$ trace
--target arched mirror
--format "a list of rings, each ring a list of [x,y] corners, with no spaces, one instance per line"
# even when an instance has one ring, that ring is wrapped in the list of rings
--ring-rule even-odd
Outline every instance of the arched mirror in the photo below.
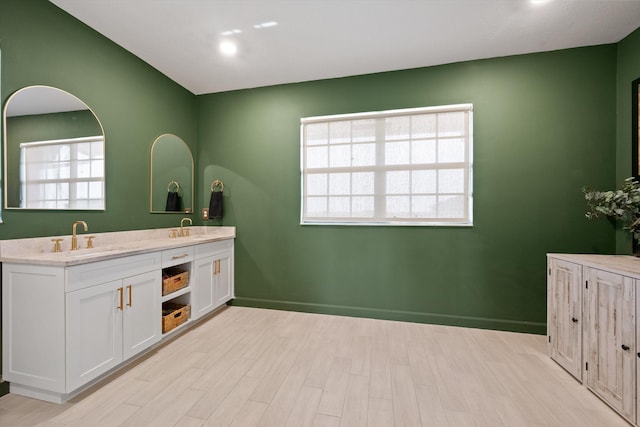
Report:
[[[632,82],[632,157],[633,161],[632,166],[632,175],[636,177],[640,177],[640,99],[640,77]]]
[[[150,209],[151,213],[193,213],[193,191],[194,171],[193,158],[190,150],[186,143],[179,137],[172,134],[163,134],[154,141],[151,148]]]
[[[0,211],[0,223],[2,223],[3,222],[1,213],[2,215],[1,208]],[[1,49],[0,52],[0,75],[2,74],[1,71]],[[0,134],[3,127],[2,122],[0,122]],[[0,89],[0,93],[1,95],[1,91]],[[1,195],[1,191],[0,189],[0,193]],[[0,197],[0,198],[4,198],[2,197]]]
[[[5,208],[13,209],[105,210],[105,141],[103,128],[97,117],[86,104],[75,96],[58,88],[47,86],[31,86],[19,90],[9,97],[4,107],[4,162]]]

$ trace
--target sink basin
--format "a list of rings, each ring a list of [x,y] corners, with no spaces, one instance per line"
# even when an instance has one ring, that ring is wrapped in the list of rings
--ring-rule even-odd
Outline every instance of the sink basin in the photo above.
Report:
[[[198,240],[211,239],[211,236],[209,235],[191,235],[193,236],[189,236],[188,239],[193,240]]]

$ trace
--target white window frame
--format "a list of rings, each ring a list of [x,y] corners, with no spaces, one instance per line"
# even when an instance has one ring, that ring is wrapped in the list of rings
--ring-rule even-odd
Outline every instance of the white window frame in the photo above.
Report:
[[[98,175],[91,165],[89,176],[79,176],[78,171],[80,161],[92,163],[97,160],[104,160],[104,151],[97,157],[91,156],[85,159],[78,159],[76,146],[81,143],[90,143],[99,142],[104,144],[104,138],[101,134],[96,136],[29,142],[20,144],[20,184],[21,192],[20,207],[28,209],[56,209],[87,210],[104,209],[104,191],[105,171],[103,166]],[[71,154],[70,158],[66,160],[56,159],[49,159],[45,165],[50,169],[35,169],[40,171],[41,178],[31,180],[27,177],[34,175],[28,171],[30,165],[29,160],[29,152],[44,146],[68,146]],[[73,184],[84,183],[90,184],[96,182],[101,182],[101,192],[100,197],[95,197],[89,187],[87,197],[80,197],[76,194]],[[58,189],[52,193],[46,189],[52,185],[56,186],[68,184],[68,192],[66,197],[61,196]],[[69,170],[69,177],[63,179],[58,171],[61,164],[68,164]],[[29,193],[29,188],[37,188],[35,197]],[[52,172],[57,178],[45,176]]]
[[[473,226],[473,189],[472,185],[473,169],[473,103],[382,111],[300,118],[301,164],[301,199],[300,224],[305,225],[374,225],[391,226],[395,225],[406,226]],[[452,163],[436,162],[426,163],[412,163],[397,165],[385,165],[384,150],[386,139],[384,125],[376,124],[376,154],[375,166],[307,167],[308,153],[307,148],[317,146],[307,144],[306,127],[313,124],[331,123],[369,119],[381,119],[382,123],[387,118],[402,116],[435,115],[452,112],[466,112],[464,139],[465,143],[465,160]],[[454,218],[436,217],[429,218],[411,217],[396,218],[387,216],[385,210],[385,202],[380,200],[387,197],[386,188],[380,192],[381,184],[377,177],[389,171],[442,171],[448,169],[460,170],[464,168],[464,192],[455,194],[464,198],[463,216]],[[355,173],[360,171],[373,172],[377,174],[374,195],[376,200],[373,217],[350,217],[311,216],[306,214],[307,204],[307,195],[307,178],[314,174]],[[437,129],[435,136],[414,139],[417,140],[435,140],[436,145],[441,140],[445,140],[449,137],[440,135]],[[437,192],[429,195],[438,197],[446,193]],[[328,139],[325,145],[328,151],[332,144]],[[345,144],[354,146],[354,138]],[[414,141],[413,137],[409,137],[406,141]],[[350,191],[346,197],[353,197]],[[409,193],[410,198],[415,193]]]

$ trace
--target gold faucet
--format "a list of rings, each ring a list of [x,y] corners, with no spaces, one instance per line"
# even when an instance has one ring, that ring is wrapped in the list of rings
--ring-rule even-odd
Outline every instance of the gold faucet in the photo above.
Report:
[[[192,221],[191,218],[185,217],[186,218],[182,218],[180,224],[180,229],[179,236],[181,237],[185,237],[185,231],[183,228],[183,224],[185,220],[189,222],[189,225],[192,225]],[[188,234],[188,229],[187,231],[187,236]]]
[[[83,225],[85,233],[86,232],[88,231],[88,227],[85,221],[75,221],[73,224],[72,229],[71,250],[76,250],[78,249],[76,232],[76,228],[78,224],[79,224]]]

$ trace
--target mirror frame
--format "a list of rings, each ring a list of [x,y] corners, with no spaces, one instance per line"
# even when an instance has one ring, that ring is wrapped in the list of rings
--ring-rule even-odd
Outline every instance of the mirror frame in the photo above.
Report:
[[[2,207],[4,207],[4,182],[0,182],[0,223],[3,223],[2,212]],[[4,120],[0,120],[0,135],[4,135]],[[5,167],[4,164],[4,154],[2,154],[3,159],[0,162],[0,168],[3,168],[2,172],[3,172]],[[1,58],[1,48],[0,51],[0,76],[2,75]],[[2,104],[1,91],[1,77],[0,80],[0,105]],[[0,174],[0,181],[5,181],[4,174]]]
[[[4,180],[2,187],[3,193],[2,195],[4,199],[2,204],[5,210],[56,211],[106,211],[106,189],[107,185],[106,172],[106,135],[102,124],[95,111],[81,99],[75,95],[65,90],[53,86],[43,85],[32,85],[18,89],[9,96],[4,104],[2,120],[2,132],[4,145],[3,150],[3,160],[2,165],[4,168],[2,176]],[[9,206],[8,198],[7,196],[8,192],[9,180],[7,163],[8,161],[8,145],[7,118],[7,114],[11,101],[14,97],[27,90],[36,88],[44,88],[54,90],[65,94],[74,98],[85,106],[87,111],[91,113],[96,121],[102,134],[104,159],[103,160],[103,204],[102,208],[40,208],[13,206]]]
[[[631,108],[632,120],[632,176],[640,179],[640,100],[640,77],[632,82],[632,104]],[[640,243],[636,241],[636,239],[632,238],[632,253],[637,254],[640,249]]]
[[[190,148],[186,142],[180,137],[174,134],[166,133],[158,136],[152,143],[150,151],[150,176],[149,199],[149,212],[155,214],[159,213],[162,214],[189,214],[193,213],[194,207],[194,176],[195,172],[194,165],[194,158]],[[153,160],[154,150],[156,147],[156,143],[164,137],[173,137],[180,141],[184,146],[189,154],[190,160],[191,175],[190,180],[190,187],[189,191],[191,199],[191,206],[185,207],[180,211],[153,210],[154,202],[153,196],[154,190],[153,186],[154,182],[153,165]]]
[[[632,176],[636,177],[640,177],[640,110],[640,77],[632,82],[632,160]]]

